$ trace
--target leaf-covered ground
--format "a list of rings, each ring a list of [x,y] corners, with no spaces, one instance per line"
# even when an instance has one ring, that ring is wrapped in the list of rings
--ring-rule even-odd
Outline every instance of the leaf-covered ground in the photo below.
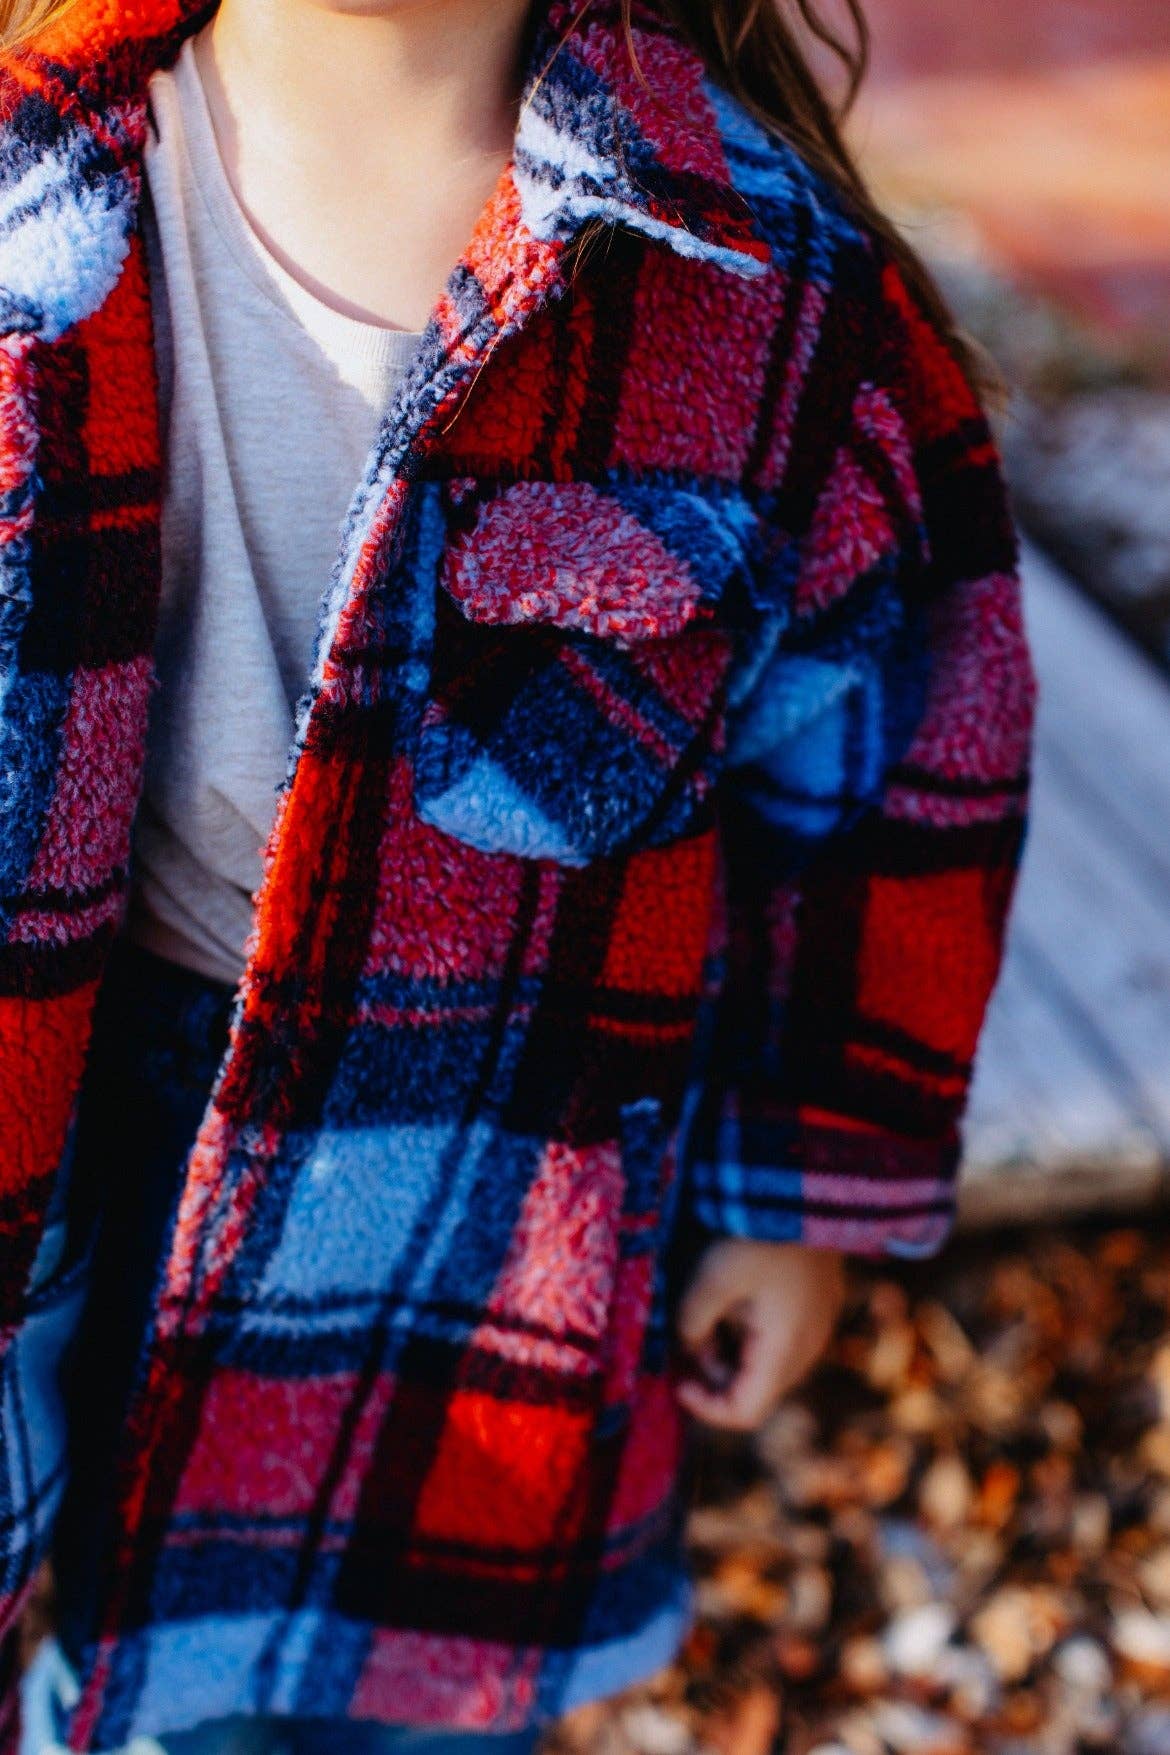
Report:
[[[966,1755],[1170,1755],[1170,1219],[1137,1228],[1062,1230],[959,1243],[929,1267],[858,1271],[848,1314],[825,1364],[758,1438],[705,1442],[690,1543],[700,1585],[700,1617],[681,1661],[647,1687],[568,1719],[548,1748],[564,1755]]]

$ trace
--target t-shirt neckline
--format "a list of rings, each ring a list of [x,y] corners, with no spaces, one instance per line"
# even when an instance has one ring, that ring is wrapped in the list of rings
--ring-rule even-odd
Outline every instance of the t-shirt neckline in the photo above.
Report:
[[[220,235],[242,271],[283,315],[308,333],[335,358],[339,355],[389,373],[406,369],[417,349],[422,333],[399,329],[338,311],[302,284],[271,252],[248,219],[233,190],[221,154],[194,49],[194,36],[187,37],[171,70],[183,124],[181,147],[187,158],[194,185]]]

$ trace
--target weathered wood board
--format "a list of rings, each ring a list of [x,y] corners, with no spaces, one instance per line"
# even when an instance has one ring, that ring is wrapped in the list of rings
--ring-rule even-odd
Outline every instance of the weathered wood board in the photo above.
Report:
[[[1004,966],[981,1043],[967,1120],[960,1208],[963,1223],[980,1224],[1063,1216],[1097,1208],[1128,1209],[1165,1198],[1170,1190],[1170,683],[1044,556],[1029,548],[1025,555],[1025,607],[1041,691],[1037,731],[1033,814]]]

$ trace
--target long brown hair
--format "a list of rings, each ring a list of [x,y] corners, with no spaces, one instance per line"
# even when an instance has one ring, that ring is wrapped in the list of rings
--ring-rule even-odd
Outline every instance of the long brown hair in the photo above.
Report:
[[[839,0],[848,16],[849,33],[840,32],[825,20],[817,0],[658,0],[700,55],[714,79],[735,96],[760,123],[788,139],[807,162],[836,188],[860,220],[883,239],[911,291],[977,389],[994,402],[1002,401],[1003,385],[987,354],[958,328],[939,287],[924,262],[874,200],[844,137],[843,125],[864,78],[869,58],[870,35],[861,0]],[[82,0],[0,0],[0,46],[22,45],[79,5]],[[844,86],[840,101],[831,101],[815,69],[813,55],[825,51],[843,70]],[[621,0],[626,32],[633,53],[632,0]]]

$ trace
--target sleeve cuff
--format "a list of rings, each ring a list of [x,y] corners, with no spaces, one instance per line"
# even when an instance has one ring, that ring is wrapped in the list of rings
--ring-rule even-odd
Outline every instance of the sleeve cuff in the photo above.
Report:
[[[731,1094],[714,1115],[699,1119],[684,1149],[678,1220],[693,1250],[705,1240],[729,1237],[804,1244],[869,1257],[924,1258],[938,1253],[955,1224],[955,1180],[960,1148],[957,1133],[944,1140],[914,1138],[825,1110],[749,1105]]]

